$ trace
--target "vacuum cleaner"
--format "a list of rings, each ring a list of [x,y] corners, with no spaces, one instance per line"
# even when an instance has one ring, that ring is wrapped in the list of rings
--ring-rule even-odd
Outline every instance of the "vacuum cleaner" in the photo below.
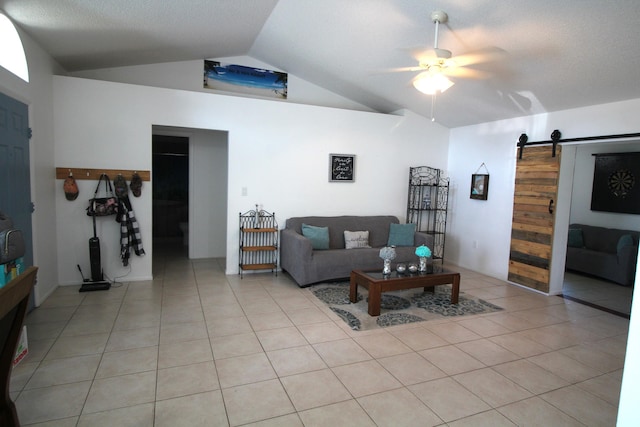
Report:
[[[93,222],[93,237],[89,239],[89,249],[91,273],[91,279],[86,279],[83,274],[80,265],[76,265],[83,279],[83,283],[78,292],[96,291],[101,290],[109,290],[112,284],[108,281],[105,281],[101,265],[100,240],[97,236],[96,227],[96,221],[95,216],[92,216]]]

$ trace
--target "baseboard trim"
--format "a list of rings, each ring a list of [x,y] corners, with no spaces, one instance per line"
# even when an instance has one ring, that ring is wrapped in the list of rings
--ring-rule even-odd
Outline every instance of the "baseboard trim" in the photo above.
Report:
[[[630,314],[623,313],[618,311],[614,310],[586,301],[573,297],[567,295],[559,294],[558,296],[571,301],[588,306],[592,308],[600,310],[623,318],[630,319]]]

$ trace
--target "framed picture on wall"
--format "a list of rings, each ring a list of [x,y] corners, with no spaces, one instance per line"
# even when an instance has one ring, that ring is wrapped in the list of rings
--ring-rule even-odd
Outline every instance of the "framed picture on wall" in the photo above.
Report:
[[[487,200],[488,196],[489,176],[488,174],[472,174],[471,185],[470,198],[480,200]]]
[[[355,182],[355,155],[351,154],[329,154],[329,182]]]
[[[591,211],[597,211],[633,214],[640,214],[640,187],[639,183],[640,171],[640,152],[629,152],[627,153],[602,153],[594,154],[595,160],[591,204]]]

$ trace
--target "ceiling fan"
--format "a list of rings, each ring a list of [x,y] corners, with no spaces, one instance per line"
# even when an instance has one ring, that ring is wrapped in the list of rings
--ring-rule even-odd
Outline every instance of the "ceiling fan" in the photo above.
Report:
[[[466,67],[470,65],[495,60],[501,54],[501,50],[494,48],[457,56],[453,56],[450,50],[440,48],[438,45],[439,25],[448,22],[448,15],[442,11],[432,11],[431,18],[435,25],[434,47],[425,51],[424,49],[412,49],[413,56],[418,62],[418,66],[401,68],[395,71],[422,71],[412,81],[413,86],[418,90],[426,94],[433,95],[443,92],[455,84],[448,77],[461,78],[488,78],[490,74],[483,71]]]

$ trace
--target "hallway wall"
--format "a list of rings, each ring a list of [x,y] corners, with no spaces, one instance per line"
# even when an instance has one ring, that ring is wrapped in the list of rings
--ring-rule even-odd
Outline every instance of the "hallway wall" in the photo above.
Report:
[[[404,111],[389,115],[195,92],[190,92],[66,77],[54,77],[54,107],[56,112],[55,159],[76,159],[77,167],[144,170],[151,168],[151,135],[153,125],[228,131],[228,171],[225,251],[228,274],[238,273],[238,213],[252,209],[257,203],[266,210],[273,211],[282,227],[287,217],[308,215],[381,214],[397,215],[403,222],[406,214],[408,167],[423,164],[446,169],[449,130],[420,116]],[[91,229],[83,224],[84,204],[64,202],[60,193],[57,202],[58,261],[61,284],[78,283],[73,269],[79,257],[86,256],[86,245]],[[127,274],[127,280],[145,280],[151,277],[151,257],[132,257],[131,272],[121,266],[118,257],[119,234],[114,221],[101,221],[101,230],[105,269],[113,276]],[[355,183],[333,183],[328,181],[328,162],[330,153],[356,154]],[[134,206],[144,239],[150,237],[151,198],[144,192]],[[82,195],[93,191],[83,186],[80,190]]]

